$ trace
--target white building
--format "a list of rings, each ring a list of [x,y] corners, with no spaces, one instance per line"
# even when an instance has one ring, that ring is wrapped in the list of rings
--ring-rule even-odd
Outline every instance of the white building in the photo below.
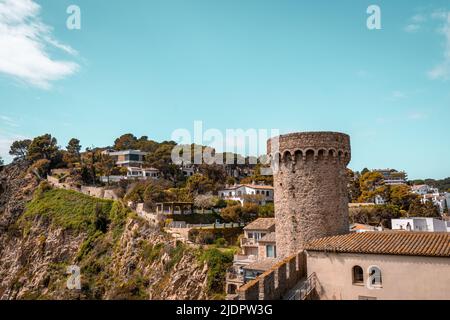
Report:
[[[411,187],[411,191],[414,193],[422,196],[426,194],[439,194],[439,190],[436,188],[431,187],[428,185],[425,184],[421,185],[415,185]]]
[[[110,182],[118,182],[122,180],[137,180],[158,179],[160,175],[160,174],[159,170],[155,168],[147,168],[131,167],[127,167],[127,174],[123,176],[102,176],[100,180],[105,183]]]
[[[444,213],[446,206],[447,201],[446,196],[442,195],[438,193],[434,193],[436,194],[426,194],[422,196],[421,201],[423,203],[429,202],[430,201],[438,208],[441,215]]]
[[[159,170],[155,168],[144,168],[132,167],[128,167],[127,170],[127,177],[130,178],[147,179],[151,178],[156,179],[159,177]]]
[[[447,222],[439,219],[433,218],[411,217],[413,218],[392,219],[391,222],[392,226],[392,230],[418,231],[427,232],[450,232],[450,224]]]
[[[382,205],[386,204],[386,203],[385,199],[381,196],[380,195],[376,195],[374,199],[374,203],[377,205]]]
[[[254,197],[254,201],[257,201],[259,205],[264,205],[268,202],[273,202],[274,198],[274,189],[272,186],[249,184],[244,184],[242,185],[235,185],[224,189],[219,191],[219,196],[223,199],[230,200],[239,201],[242,205],[247,202],[251,202],[253,195]]]
[[[424,203],[430,201],[438,208],[441,215],[445,212],[446,206],[448,210],[448,206],[450,198],[448,193],[441,194],[438,189],[425,184],[423,185],[416,185],[411,187],[411,191],[421,197],[421,202]]]
[[[195,168],[192,166],[187,165],[183,165],[180,169],[185,177],[190,177],[194,175],[195,173]]]

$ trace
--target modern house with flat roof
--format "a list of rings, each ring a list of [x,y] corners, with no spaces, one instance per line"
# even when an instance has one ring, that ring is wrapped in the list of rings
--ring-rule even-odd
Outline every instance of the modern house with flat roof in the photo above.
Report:
[[[144,158],[147,153],[139,150],[128,150],[118,151],[110,150],[106,150],[102,153],[108,155],[114,159],[116,166],[121,167],[142,167],[144,163]]]
[[[111,182],[118,182],[124,180],[139,180],[158,179],[160,175],[160,171],[158,169],[154,168],[127,167],[127,174],[122,176],[115,175],[109,176],[103,176],[99,179],[104,183]]]
[[[398,171],[394,169],[375,169],[374,172],[378,172],[379,173],[383,176],[384,182],[387,185],[397,185],[406,184],[407,180],[407,176],[406,172],[402,171]]]

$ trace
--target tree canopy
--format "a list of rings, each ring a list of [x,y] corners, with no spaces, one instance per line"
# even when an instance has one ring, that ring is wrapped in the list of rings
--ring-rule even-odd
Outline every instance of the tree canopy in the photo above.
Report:
[[[39,136],[33,139],[33,140],[29,146],[28,151],[28,158],[33,161],[37,160],[42,159],[52,160],[56,155],[58,151],[57,140],[49,134],[44,134],[46,135]]]
[[[26,140],[22,140],[14,141],[12,144],[10,148],[9,154],[15,157],[15,159],[22,159],[26,157],[27,157],[29,147],[32,141],[28,139],[24,139]]]

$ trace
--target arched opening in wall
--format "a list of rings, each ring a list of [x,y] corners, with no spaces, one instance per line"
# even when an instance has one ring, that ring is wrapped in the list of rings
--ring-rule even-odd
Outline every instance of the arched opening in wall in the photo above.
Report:
[[[355,285],[363,285],[364,283],[364,274],[363,269],[359,266],[357,265],[352,268],[352,283]]]
[[[373,288],[381,288],[382,286],[382,276],[380,268],[376,266],[370,266],[368,271],[369,277],[369,286]]]
[[[307,162],[312,161],[314,160],[315,152],[314,150],[310,149],[306,151],[306,160]]]
[[[331,149],[328,151],[328,157],[330,160],[335,158],[336,153],[335,150]]]
[[[326,150],[322,149],[321,148],[318,152],[318,160],[324,160],[325,158]]]
[[[303,151],[301,150],[296,150],[294,153],[294,158],[297,165],[301,164],[303,160]]]
[[[293,167],[292,166],[293,161],[291,153],[289,151],[285,151],[283,155],[283,159],[282,162],[284,166],[284,167],[289,169]]]
[[[340,151],[339,149],[338,156],[339,161],[342,161],[343,159],[343,153],[341,149]]]
[[[289,151],[285,151],[283,155],[283,162],[287,163],[288,162],[292,161],[292,156],[290,152]]]

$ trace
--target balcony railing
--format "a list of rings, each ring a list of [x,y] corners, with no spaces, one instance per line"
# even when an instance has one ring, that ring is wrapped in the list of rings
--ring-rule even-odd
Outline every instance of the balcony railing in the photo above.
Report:
[[[254,255],[241,255],[237,254],[239,255],[234,255],[234,263],[248,264],[256,261],[257,259],[258,258]]]
[[[227,271],[226,276],[226,281],[240,282],[243,283],[244,281],[244,277],[242,273],[240,272],[238,268],[234,267],[230,267]]]
[[[253,238],[241,238],[241,246],[256,246],[258,244],[256,240]]]

